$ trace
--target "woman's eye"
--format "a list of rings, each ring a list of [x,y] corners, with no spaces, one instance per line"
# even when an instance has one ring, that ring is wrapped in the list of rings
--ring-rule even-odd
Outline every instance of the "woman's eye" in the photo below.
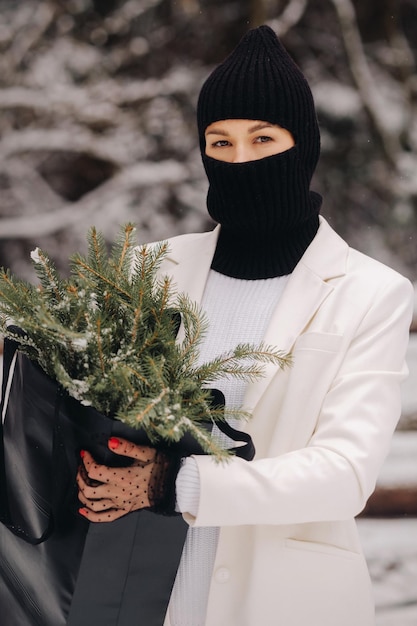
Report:
[[[228,141],[226,140],[220,140],[215,142],[211,145],[214,147],[224,147],[230,145]]]
[[[272,139],[272,138],[268,136],[260,136],[256,138],[256,142],[261,143],[265,143],[273,140]]]

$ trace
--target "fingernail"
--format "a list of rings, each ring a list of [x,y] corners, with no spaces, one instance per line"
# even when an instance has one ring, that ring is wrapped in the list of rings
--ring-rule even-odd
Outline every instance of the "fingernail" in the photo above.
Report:
[[[119,439],[115,437],[111,437],[108,442],[109,448],[113,450],[117,449],[118,448],[120,444],[120,440]]]
[[[87,509],[83,507],[80,507],[78,511],[82,516],[86,516],[87,512]]]
[[[85,454],[85,450],[80,450],[80,451],[79,453],[81,458],[84,458]]]

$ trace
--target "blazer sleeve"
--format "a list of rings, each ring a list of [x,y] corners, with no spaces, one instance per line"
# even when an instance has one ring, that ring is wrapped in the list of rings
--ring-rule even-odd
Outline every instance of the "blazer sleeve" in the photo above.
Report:
[[[401,413],[401,383],[408,373],[405,361],[414,296],[410,281],[393,273],[377,289],[372,301],[350,341],[343,360],[323,400],[316,428],[306,446],[272,458],[263,458],[249,462],[236,458],[225,464],[218,464],[208,456],[195,457],[198,466],[200,481],[200,497],[197,515],[183,514],[188,523],[197,526],[213,526],[271,524],[288,524],[349,519],[361,512],[374,488],[379,471],[388,452],[393,432]],[[271,419],[277,420],[277,416],[271,408]]]

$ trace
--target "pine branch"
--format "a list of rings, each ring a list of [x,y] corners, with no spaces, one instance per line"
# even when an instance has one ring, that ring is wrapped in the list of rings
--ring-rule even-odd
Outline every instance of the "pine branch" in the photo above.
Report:
[[[62,298],[64,289],[63,288],[63,282],[58,273],[54,265],[48,256],[38,248],[31,254],[31,255],[37,275],[40,280],[41,285],[45,290],[52,302],[60,302]]]
[[[290,366],[292,361],[290,356],[270,346],[263,345],[257,346],[246,343],[240,344],[230,353],[221,355],[198,368],[195,373],[197,378],[202,382],[209,380],[212,382],[220,377],[225,375],[242,379],[255,380],[264,374],[264,364],[271,363],[278,367],[283,368]],[[260,362],[260,367],[255,364]]]
[[[121,243],[116,242],[116,243],[113,249],[112,257],[116,270],[116,275],[119,277],[123,277],[127,269],[129,271],[132,264],[132,257],[131,253],[132,247],[132,236],[135,231],[133,224],[127,224],[123,235],[121,239]]]
[[[105,276],[102,272],[96,270],[91,266],[80,256],[75,256],[74,261],[75,265],[80,267],[100,281],[101,281],[111,289],[115,290],[120,294],[124,296],[129,299],[131,295],[123,289],[121,289],[117,283],[115,283],[112,277]],[[82,279],[84,275],[80,274],[79,275]]]
[[[60,277],[48,255],[37,249],[31,258],[42,286],[37,288],[15,278],[8,271],[0,270],[0,319],[4,334],[18,342],[21,350],[34,360],[72,396],[86,406],[92,406],[106,415],[119,419],[135,428],[143,426],[151,441],[176,442],[187,433],[191,434],[205,452],[222,461],[229,455],[212,438],[206,426],[226,419],[223,407],[211,407],[209,384],[227,375],[252,381],[262,375],[266,363],[285,368],[290,358],[270,346],[242,344],[231,352],[198,366],[199,347],[207,329],[207,321],[196,304],[183,294],[177,294],[171,279],[160,275],[161,264],[168,252],[167,243],[135,248],[133,240],[134,225],[128,224],[122,229],[108,256],[103,236],[93,228],[88,232],[88,257],[76,254],[71,257],[70,278],[66,281]],[[238,410],[227,414],[244,419],[249,416]],[[180,321],[183,328],[183,340],[176,339]],[[21,327],[22,331],[10,325],[10,319]]]
[[[186,296],[182,295],[178,298],[177,306],[182,312],[182,321],[184,333],[184,340],[181,347],[182,357],[185,363],[190,364],[195,363],[198,352],[198,348],[207,330],[208,324],[206,317],[201,313],[196,305],[190,302]]]
[[[103,273],[106,262],[106,246],[104,238],[101,234],[96,231],[95,227],[93,227],[89,233],[88,238],[88,262],[91,267],[95,268],[99,274]]]

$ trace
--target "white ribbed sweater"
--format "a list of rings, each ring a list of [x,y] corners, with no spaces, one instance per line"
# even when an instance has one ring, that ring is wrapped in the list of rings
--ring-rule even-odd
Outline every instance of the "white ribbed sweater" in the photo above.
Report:
[[[200,350],[200,361],[205,362],[235,347],[238,343],[247,342],[257,344],[262,341],[271,316],[287,281],[287,276],[261,280],[244,280],[231,278],[210,270],[202,302],[202,308],[209,321],[209,329]],[[209,587],[216,551],[219,529],[215,527],[189,529],[171,598],[169,612],[171,626],[204,626]],[[196,463],[191,458],[186,460],[177,477],[177,504],[180,511],[196,514],[199,500],[199,478]],[[241,380],[226,379],[216,382],[216,387],[224,393],[226,400],[226,407],[236,408],[242,405],[245,389],[247,383]],[[234,444],[216,429],[212,436],[218,437],[225,447]]]

